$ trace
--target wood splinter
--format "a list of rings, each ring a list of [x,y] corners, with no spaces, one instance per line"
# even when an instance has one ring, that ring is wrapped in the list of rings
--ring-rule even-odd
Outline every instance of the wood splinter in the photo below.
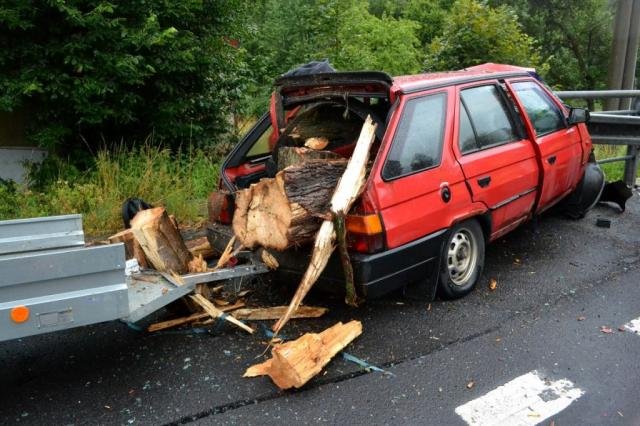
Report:
[[[244,377],[254,377],[268,374],[274,382],[280,389],[299,388],[320,372],[325,365],[339,352],[362,333],[362,323],[355,320],[345,324],[340,322],[318,334],[314,333],[305,334],[296,340],[276,345],[272,348],[272,358],[263,363],[252,366],[246,370]]]

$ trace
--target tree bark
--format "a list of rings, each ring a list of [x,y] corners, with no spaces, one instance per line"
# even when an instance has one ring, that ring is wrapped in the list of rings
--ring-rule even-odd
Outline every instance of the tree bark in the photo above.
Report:
[[[233,220],[233,230],[240,242],[247,248],[253,248],[257,246],[279,250],[312,241],[321,223],[321,218],[326,215],[331,195],[346,167],[348,160],[310,160],[298,165],[288,167],[277,174],[275,178],[262,180],[249,188],[238,192],[236,196],[236,208]]]
[[[177,274],[183,274],[188,272],[188,264],[192,260],[192,256],[185,244],[177,228],[174,226],[164,208],[158,207],[152,209],[142,210],[131,220],[131,228],[135,237],[142,247],[147,258],[153,267],[159,271],[164,272],[173,272]]]

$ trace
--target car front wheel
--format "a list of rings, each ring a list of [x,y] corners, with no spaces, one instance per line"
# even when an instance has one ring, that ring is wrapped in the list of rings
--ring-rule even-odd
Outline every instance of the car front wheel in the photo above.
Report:
[[[439,287],[443,294],[449,298],[459,298],[469,293],[474,287],[480,278],[484,264],[485,250],[485,239],[481,228],[476,220],[470,220],[454,225],[449,233],[447,242],[444,246],[441,254]]]

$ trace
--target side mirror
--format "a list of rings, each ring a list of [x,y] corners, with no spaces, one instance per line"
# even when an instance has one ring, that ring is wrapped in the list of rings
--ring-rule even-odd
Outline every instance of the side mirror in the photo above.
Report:
[[[571,107],[568,119],[568,124],[572,125],[580,123],[585,123],[589,122],[590,117],[589,110],[582,108],[575,108]]]

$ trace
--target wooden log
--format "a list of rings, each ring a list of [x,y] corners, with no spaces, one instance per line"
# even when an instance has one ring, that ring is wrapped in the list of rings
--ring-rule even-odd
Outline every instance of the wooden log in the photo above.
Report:
[[[350,161],[331,198],[330,209],[334,216],[346,214],[362,191],[366,178],[366,166],[368,161],[370,149],[375,138],[376,126],[369,115],[366,120]],[[280,331],[303,300],[326,266],[330,256],[335,247],[336,234],[332,217],[323,222],[316,236],[310,262],[308,267],[290,303],[289,308],[285,314],[273,327],[276,334]]]
[[[302,336],[296,340],[276,345],[272,350],[272,358],[263,363],[253,366],[246,370],[244,377],[253,377],[263,375],[269,375],[274,382],[280,389],[299,388],[320,372],[325,365],[339,352],[358,336],[362,333],[362,324],[358,321],[352,321],[346,324],[340,322],[319,334],[309,333]]]
[[[310,148],[314,150],[324,150],[329,144],[329,140],[325,137],[311,137],[306,140],[304,146]]]
[[[278,147],[277,160],[277,167],[278,171],[282,170],[293,165],[298,165],[307,161],[318,160],[339,160],[344,158],[338,154],[331,151],[317,150],[310,147],[300,147],[284,146],[279,148]],[[320,146],[317,144],[312,144],[315,146]]]
[[[209,259],[215,255],[215,250],[211,246],[206,236],[191,240],[185,241],[185,245],[194,257],[201,255],[204,259]]]
[[[239,241],[247,248],[253,248],[257,246],[279,250],[312,241],[328,208],[328,203],[339,179],[346,167],[347,160],[312,160],[296,166],[291,166],[280,172],[272,179],[263,179],[249,188],[238,192],[236,196],[236,209],[233,220],[233,230]]]
[[[241,320],[274,320],[278,319],[286,312],[287,306],[275,306],[277,307],[257,308],[245,308],[234,311],[234,317]],[[293,313],[291,318],[316,318],[325,314],[328,310],[327,308],[306,306],[301,306]]]
[[[147,259],[141,246],[135,237],[131,228],[129,228],[107,238],[110,243],[116,243],[120,242],[124,243],[125,249],[125,255],[126,259],[130,259],[135,258],[140,266],[147,269],[149,266]]]
[[[164,272],[173,272],[178,274],[182,274],[188,272],[188,265],[192,258],[191,254],[186,247],[180,233],[170,220],[168,215],[164,208],[158,207],[153,209],[141,210],[131,221],[131,228],[135,237],[142,247],[147,258],[153,267],[159,271]]]

